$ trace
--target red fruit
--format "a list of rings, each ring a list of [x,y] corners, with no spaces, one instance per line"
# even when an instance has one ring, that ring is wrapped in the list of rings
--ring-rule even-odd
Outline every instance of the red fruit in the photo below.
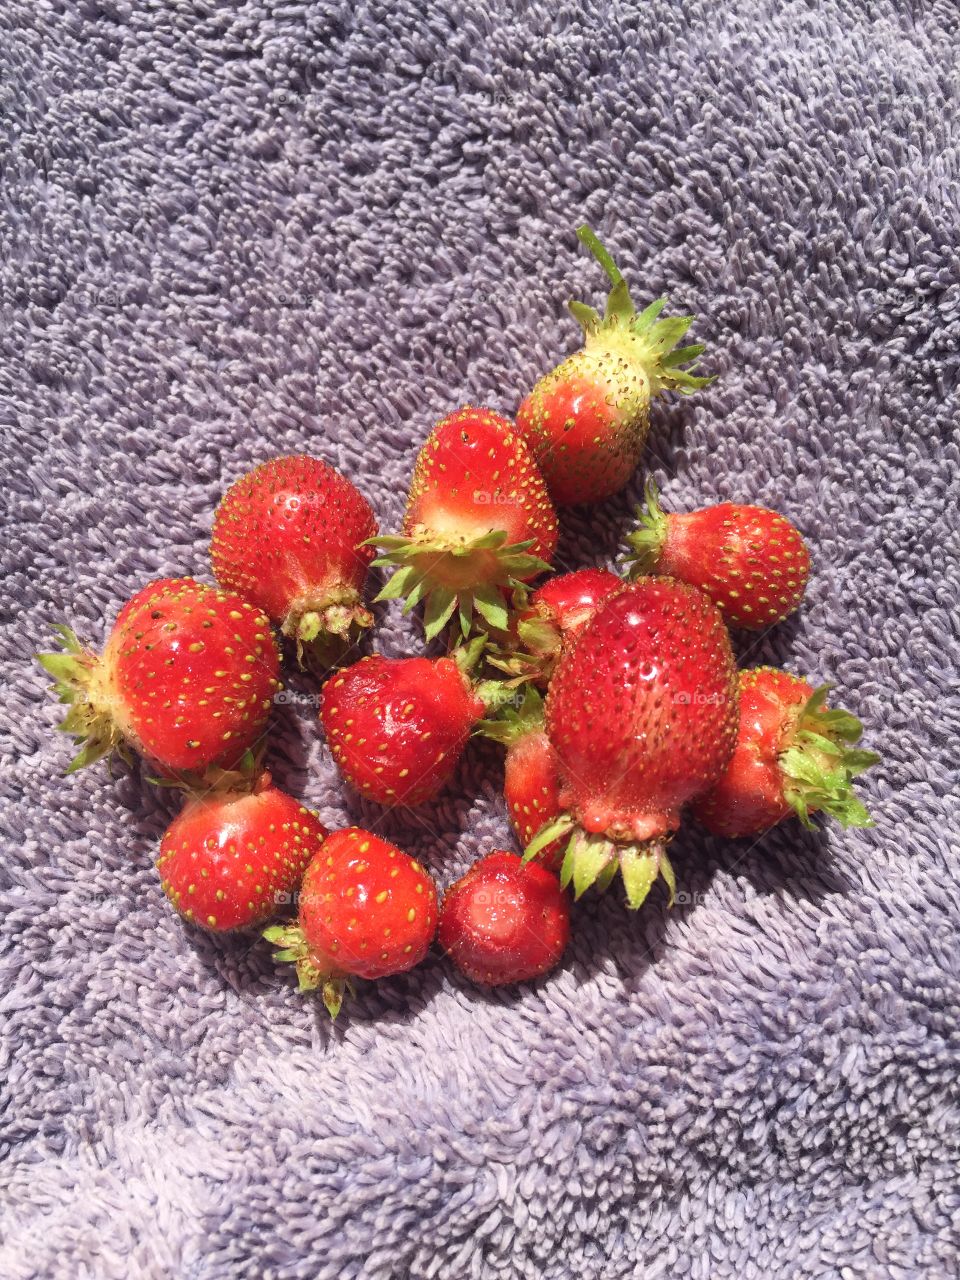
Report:
[[[506,629],[509,620],[502,588],[519,586],[546,569],[556,547],[557,521],[544,482],[527,448],[508,420],[486,409],[467,407],[443,419],[433,430],[417,458],[401,537],[381,537],[374,540],[386,553],[375,563],[397,569],[378,599],[405,599],[407,610],[424,601],[426,638],[436,637],[456,611],[463,636],[469,633],[474,608],[491,628]]]
[[[84,742],[70,769],[78,769],[117,749],[132,747],[169,772],[201,771],[211,766],[233,767],[263,735],[278,682],[279,656],[268,619],[248,602],[235,595],[184,578],[159,580],[142,589],[121,609],[101,656],[83,648],[70,628],[58,627],[66,652],[37,655],[43,667],[55,677],[61,700],[72,705],[60,728]]]
[[[730,625],[760,631],[784,619],[800,605],[810,572],[810,554],[799,531],[785,517],[759,506],[724,503],[685,514],[665,514],[660,507],[655,483],[647,482],[646,511],[639,507],[640,527],[627,537],[633,552],[633,572],[637,575],[655,573],[672,576],[699,588],[713,599]]]
[[[875,753],[854,749],[863,731],[860,722],[847,712],[825,708],[828,685],[814,691],[806,681],[778,670],[766,667],[740,672],[740,719],[736,748],[718,782],[698,799],[693,811],[709,830],[722,837],[757,836],[794,812],[810,827],[810,814],[820,810],[836,818],[845,828],[873,826],[865,807],[852,791],[851,780],[880,759]]]
[[[340,1009],[345,983],[351,976],[374,979],[406,971],[422,961],[433,939],[437,923],[437,897],[435,884],[420,863],[376,835],[356,827],[330,834],[307,868],[301,888],[298,925],[269,928],[263,936],[282,948],[276,958],[295,962],[301,991],[321,987],[326,1008],[334,1018]]]
[[[474,685],[467,674],[483,643],[481,638],[449,657],[392,659],[374,654],[329,677],[323,688],[320,718],[335,760],[350,784],[365,796],[387,805],[417,805],[434,797],[448,782],[456,769],[471,732],[503,687],[491,681]]]
[[[458,969],[473,981],[487,985],[499,985],[533,979],[557,965],[569,939],[569,904],[555,876],[537,863],[524,864],[516,854],[497,850],[474,864],[466,874],[446,891],[441,909],[438,940]]]
[[[692,375],[689,363],[704,350],[701,344],[676,347],[693,322],[693,317],[658,319],[666,300],[661,298],[637,315],[622,275],[592,231],[584,225],[577,234],[605,269],[612,285],[603,319],[584,303],[570,303],[570,309],[586,334],[584,346],[539,381],[517,411],[517,429],[532,449],[555,503],[562,505],[598,500],[621,490],[635,471],[648,433],[650,401],[656,396],[672,390],[688,394],[712,380]]]
[[[711,786],[722,773],[734,746],[737,722],[737,683],[728,634],[716,606],[698,590],[666,578],[646,578],[624,588],[601,606],[557,664],[546,703],[546,728],[558,760],[563,783],[559,800],[565,814],[544,828],[527,850],[527,858],[559,835],[573,832],[563,863],[562,883],[572,880],[578,895],[596,881],[605,888],[620,866],[631,908],[640,904],[660,871],[673,892],[673,873],[666,855],[667,839],[679,824],[681,807]]]
[[[328,661],[358,629],[371,625],[372,616],[362,603],[362,591],[374,551],[364,544],[379,531],[370,504],[344,476],[319,459],[300,455],[270,459],[238,479],[221,500],[214,519],[211,552],[214,574],[221,585],[249,599],[278,624],[284,634],[295,639],[300,659],[306,646],[317,661]]]
[[[218,932],[257,924],[275,913],[278,904],[288,902],[298,887],[308,864],[327,834],[317,815],[271,784],[270,773],[263,773],[250,793],[213,791],[189,800],[163,836],[157,865],[167,897],[185,918]]]

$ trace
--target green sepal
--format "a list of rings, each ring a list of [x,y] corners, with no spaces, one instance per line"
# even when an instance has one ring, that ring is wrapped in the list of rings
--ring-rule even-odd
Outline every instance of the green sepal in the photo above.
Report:
[[[83,647],[72,629],[62,624],[56,624],[52,628],[63,647],[63,652],[46,652],[35,655],[39,664],[55,681],[53,688],[60,703],[69,707],[57,730],[81,741],[81,747],[68,766],[66,773],[71,775],[116,751],[127,762],[132,760],[131,752],[125,747],[121,733],[107,703],[99,705],[96,700],[94,678],[101,659],[96,653]]]
[[[619,863],[629,908],[635,910],[640,907],[648,895],[661,869],[660,846],[645,847],[627,846],[620,851]]]
[[[298,978],[298,991],[303,992],[313,991],[322,985],[324,989],[324,1002],[327,1003],[325,987],[340,981],[340,994],[342,999],[342,980],[335,975],[322,973],[311,959],[305,936],[301,927],[296,924],[274,925],[264,930],[262,935],[264,939],[279,949],[274,955],[274,959],[281,962],[291,962],[295,965]],[[339,1012],[340,1003],[336,1002],[336,1007]],[[337,1016],[331,1009],[331,1016]]]
[[[498,709],[495,717],[482,719],[474,726],[474,733],[508,746],[530,733],[541,729],[543,725],[543,701],[541,695],[534,686],[527,684],[524,688],[523,698],[518,708],[514,702]]]
[[[473,591],[473,604],[475,609],[489,626],[498,631],[505,631],[509,624],[509,613],[503,598],[496,589],[484,588]]]
[[[874,823],[865,806],[852,789],[852,780],[880,761],[878,754],[855,747],[862,734],[862,725],[856,717],[844,710],[826,708],[825,703],[832,686],[825,684],[816,689],[801,710],[789,745],[779,758],[779,766],[784,779],[784,798],[807,828],[813,826],[811,814],[818,811],[834,818],[845,828],[872,827]]]
[[[457,606],[457,594],[446,587],[438,587],[429,594],[424,613],[424,632],[426,640],[430,642],[443,630]]]
[[[542,826],[526,847],[522,858],[523,862],[529,862],[534,858],[545,848],[555,840],[571,832],[576,824],[574,818],[568,814],[564,814],[549,821]]]
[[[617,857],[615,846],[605,836],[592,836],[578,831],[571,841],[564,859],[561,875],[561,883],[564,887],[572,881],[575,900],[579,899],[587,889],[593,886],[612,862],[616,866]]]
[[[649,476],[645,486],[645,505],[636,507],[637,526],[626,538],[629,548],[626,559],[626,572],[631,579],[656,572],[667,536],[667,518],[659,503],[659,494],[655,481]]]

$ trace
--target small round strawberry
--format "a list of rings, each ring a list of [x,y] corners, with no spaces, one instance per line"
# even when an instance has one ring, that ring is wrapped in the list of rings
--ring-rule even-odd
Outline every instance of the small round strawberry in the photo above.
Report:
[[[672,894],[675,884],[665,845],[679,825],[681,808],[712,785],[722,773],[733,749],[737,730],[737,679],[727,631],[717,607],[698,590],[668,578],[645,578],[623,589],[600,606],[571,648],[562,655],[552,679],[545,709],[547,731],[560,767],[562,816],[545,826],[526,850],[527,859],[561,835],[571,836],[560,876],[564,886],[572,880],[577,896],[593,883],[604,889],[620,868],[631,909],[640,905],[658,874],[664,875]]]
[[[437,896],[434,882],[419,862],[376,835],[359,828],[350,828],[329,834],[308,867],[301,887],[298,925],[269,928],[263,936],[282,949],[275,958],[295,962],[301,991],[321,988],[324,1003],[333,1018],[339,1012],[345,987],[352,976],[373,979],[403,972],[421,963],[434,937],[437,924]]]
[[[607,570],[591,567],[550,578],[534,591],[527,606],[520,612],[515,629],[518,647],[511,650],[501,645],[490,659],[494,665],[512,675],[530,678],[543,685],[548,682],[563,648],[573,642],[601,603],[625,586],[623,579]]]
[[[584,347],[541,379],[517,410],[517,429],[531,447],[553,499],[559,506],[603,499],[623,488],[635,471],[648,434],[651,399],[672,390],[687,395],[712,380],[692,375],[690,362],[702,353],[702,344],[677,347],[692,323],[693,317],[659,319],[666,300],[661,298],[637,315],[623,277],[593,232],[583,225],[577,235],[603,267],[612,284],[604,316],[582,303],[569,303],[571,311],[585,331]]]
[[[322,460],[303,455],[273,458],[240,477],[225,494],[215,513],[210,556],[217,582],[258,605],[296,644],[300,661],[306,652],[317,663],[326,664],[363,628],[372,624],[372,616],[363,603],[362,592],[374,551],[365,543],[379,531],[370,504],[345,477]]]
[[[456,769],[473,728],[499,696],[508,696],[500,682],[472,682],[468,673],[483,647],[483,637],[477,637],[470,645],[438,660],[420,657],[396,659],[372,655],[329,677],[322,690],[320,718],[336,763],[350,784],[365,797],[386,805],[417,805],[435,797],[449,781]]]
[[[489,627],[506,630],[509,616],[502,588],[520,586],[548,568],[557,540],[557,519],[543,480],[526,445],[508,420],[487,409],[466,407],[446,417],[434,428],[417,458],[401,536],[374,539],[384,553],[375,563],[397,570],[377,599],[404,599],[408,610],[423,601],[426,638],[435,638],[456,612],[461,633],[468,635],[475,610]]]
[[[711,832],[727,837],[757,836],[794,813],[809,827],[811,813],[821,811],[837,819],[844,828],[873,826],[866,808],[852,790],[852,780],[880,759],[875,753],[855,748],[863,729],[858,719],[846,712],[825,707],[829,685],[814,690],[805,680],[773,668],[765,667],[740,672],[740,719],[736,747],[720,779],[695,802],[694,813]]]
[[[810,556],[804,540],[794,525],[780,514],[759,506],[724,503],[685,514],[663,513],[656,486],[651,479],[646,487],[646,510],[639,508],[640,526],[628,536],[634,575],[664,574],[698,587],[717,604],[729,625],[750,630],[763,630],[783,620],[800,605],[810,573]]]
[[[278,682],[279,652],[267,618],[241,597],[184,578],[159,580],[142,589],[121,609],[101,656],[82,647],[70,628],[57,627],[66,652],[37,655],[42,666],[55,677],[61,701],[72,704],[60,728],[84,742],[70,769],[74,771],[116,750],[128,757],[130,746],[169,772],[194,774],[213,766],[234,767],[263,735]]]
[[[190,799],[162,838],[157,866],[165,894],[185,918],[214,931],[221,932],[257,924],[275,914],[278,904],[288,902],[299,886],[306,868],[328,834],[316,815],[297,800],[272,785],[269,773],[262,773],[251,792],[213,791]]]
[[[516,854],[496,850],[473,865],[467,873],[446,891],[441,909],[438,940],[457,968],[474,982],[490,986],[519,982],[537,977],[556,967],[569,940],[569,903],[555,876],[538,863],[524,864]]]

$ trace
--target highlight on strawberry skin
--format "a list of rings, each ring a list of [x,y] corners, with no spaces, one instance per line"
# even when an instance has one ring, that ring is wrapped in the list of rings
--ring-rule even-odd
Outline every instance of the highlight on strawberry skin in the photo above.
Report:
[[[294,896],[309,863],[328,834],[315,813],[272,784],[270,773],[264,771],[246,790],[214,788],[200,795],[189,796],[181,813],[172,822],[162,839],[157,865],[165,895],[184,918],[216,933],[257,925],[273,915]]]
[[[419,862],[374,833],[355,827],[331,833],[307,866],[300,892],[297,924],[273,926],[263,936],[279,948],[274,959],[295,964],[301,992],[319,989],[328,1012],[335,1018],[353,978],[375,979],[408,971],[423,960],[435,936],[437,924],[437,896],[435,883]]]
[[[452,619],[464,638],[470,634],[476,613],[488,628],[505,631],[510,619],[504,592],[519,588],[549,568],[557,540],[557,518],[544,481],[526,445],[508,420],[490,410],[470,406],[452,413],[435,426],[417,457],[401,534],[371,539],[382,553],[374,564],[394,571],[377,600],[402,599],[405,613],[422,603],[426,639],[433,640]]]
[[[101,655],[83,646],[68,627],[57,627],[64,651],[39,654],[38,661],[55,680],[56,691],[69,710],[59,728],[82,744],[70,767],[72,772],[114,752],[129,760],[135,750],[169,773],[194,777],[211,768],[233,769],[262,737],[279,682],[279,652],[267,617],[242,597],[184,578],[158,580],[143,588],[121,608]]]
[[[853,780],[881,759],[876,753],[858,748],[863,726],[850,712],[826,707],[830,686],[813,687],[801,678],[767,666],[740,672],[740,717],[736,747],[721,777],[694,805],[694,814],[712,833],[730,838],[759,835],[793,814],[811,828],[811,815],[820,812],[837,820],[844,828],[874,826],[865,806],[853,789]]]
[[[639,526],[627,536],[631,575],[666,574],[700,588],[717,604],[729,625],[748,630],[763,630],[785,619],[799,607],[805,593],[811,566],[809,551],[800,532],[786,517],[761,506],[725,502],[684,514],[663,512],[655,482],[651,479],[646,483],[646,507],[638,508]]]
[[[588,226],[580,226],[577,235],[605,270],[611,286],[603,316],[585,304],[572,301],[568,307],[583,329],[584,346],[539,380],[517,411],[517,428],[532,450],[554,500],[559,506],[596,501],[622,490],[636,470],[649,432],[651,400],[670,391],[687,395],[708,384],[712,379],[694,374],[695,362],[704,349],[701,343],[681,345],[695,317],[662,317],[667,299],[661,298],[637,313],[625,281],[611,256]]]
[[[214,574],[220,584],[254,603],[295,643],[298,661],[328,667],[374,618],[363,602],[363,589],[374,553],[366,543],[379,531],[371,506],[350,481],[322,460],[302,454],[272,458],[235,480],[222,499],[215,513],[210,552]]]

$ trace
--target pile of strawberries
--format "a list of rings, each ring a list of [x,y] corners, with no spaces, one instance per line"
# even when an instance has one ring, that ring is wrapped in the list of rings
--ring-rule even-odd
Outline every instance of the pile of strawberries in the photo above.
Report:
[[[826,689],[772,668],[737,671],[728,629],[766,630],[799,607],[811,565],[798,529],[772,510],[726,503],[685,514],[665,513],[652,483],[629,544],[625,577],[594,567],[532,583],[549,570],[559,532],[555,506],[598,501],[622,489],[638,466],[654,397],[672,391],[689,394],[708,381],[691,372],[702,346],[681,344],[693,318],[662,318],[662,300],[637,313],[615,264],[588,228],[578,233],[608,273],[611,287],[604,314],[572,302],[585,334],[583,347],[540,380],[520,406],[515,424],[488,409],[461,408],[435,426],[417,457],[402,532],[381,536],[371,507],[346,478],[318,458],[276,457],[236,480],[217,508],[210,552],[217,588],[186,578],[152,582],[123,606],[100,656],[61,626],[62,652],[39,655],[69,710],[61,728],[83,741],[73,769],[112,753],[144,755],[163,781],[185,788],[187,802],[162,839],[157,865],[165,895],[188,921],[216,932],[256,926],[297,900],[299,917],[264,933],[297,968],[301,989],[319,988],[333,1016],[352,977],[375,978],[407,970],[423,959],[435,937],[461,971],[480,984],[512,983],[545,973],[559,961],[569,935],[569,898],[621,879],[628,907],[636,909],[661,875],[672,899],[676,884],[667,848],[685,810],[716,834],[755,836],[794,813],[807,825],[818,810],[848,825],[870,825],[851,781],[878,757],[857,748],[861,725],[852,715],[826,707]],[[524,855],[494,850],[439,898],[432,878],[416,860],[367,829],[325,830],[315,814],[275,786],[260,760],[282,661],[278,632],[302,668],[326,672],[318,716],[338,769],[355,791],[384,806],[425,804],[451,782],[471,734],[487,735],[506,747],[504,795]],[[374,623],[363,593],[371,565],[392,571],[378,598],[421,608],[427,641],[447,640],[442,656],[356,658],[359,637]]]

